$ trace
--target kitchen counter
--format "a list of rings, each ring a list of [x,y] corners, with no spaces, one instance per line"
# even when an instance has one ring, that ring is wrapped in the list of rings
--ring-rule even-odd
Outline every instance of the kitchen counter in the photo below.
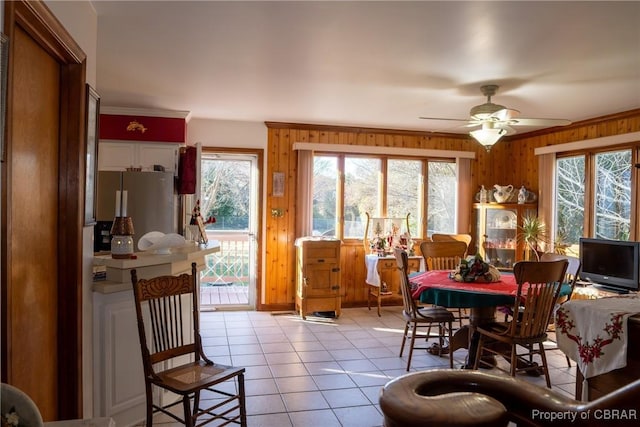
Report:
[[[93,258],[93,266],[106,267],[106,280],[94,281],[93,286],[93,291],[103,294],[131,290],[130,271],[135,268],[139,278],[149,278],[164,275],[176,275],[190,272],[191,263],[196,262],[199,266],[203,265],[205,255],[220,251],[220,244],[217,240],[213,240],[204,245],[197,245],[193,243],[188,243],[182,247],[172,248],[170,254],[157,254],[146,252],[135,252],[136,259],[115,259],[108,255],[98,255]]]

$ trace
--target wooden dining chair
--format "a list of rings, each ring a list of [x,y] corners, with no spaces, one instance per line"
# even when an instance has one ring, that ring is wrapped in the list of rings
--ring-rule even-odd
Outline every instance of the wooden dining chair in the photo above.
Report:
[[[434,270],[454,270],[459,266],[460,262],[465,256],[467,250],[468,244],[462,241],[451,239],[452,240],[434,241],[423,241],[420,245],[421,252],[424,259],[427,271]],[[461,328],[463,325],[463,320],[468,319],[468,315],[466,309],[458,308],[456,311],[456,320]]]
[[[441,307],[418,308],[416,301],[412,298],[412,294],[408,276],[408,256],[406,252],[398,247],[394,251],[400,277],[400,283],[403,300],[403,310],[402,314],[405,321],[405,325],[400,352],[400,357],[402,357],[407,339],[410,339],[409,351],[406,370],[410,370],[411,361],[414,349],[423,349],[427,351],[428,347],[416,347],[415,342],[419,328],[427,328],[427,332],[424,335],[427,343],[429,338],[434,337],[438,337],[439,351],[440,357],[445,346],[444,340],[446,332],[447,340],[450,345],[452,334],[452,324],[454,317],[452,313],[445,308]],[[453,368],[453,352],[449,350],[449,362],[450,368]],[[436,324],[438,328],[438,335],[431,335],[431,329]]]
[[[479,337],[474,369],[481,365],[483,352],[504,356],[510,363],[509,375],[514,376],[517,372],[542,370],[545,376],[547,387],[551,388],[544,343],[547,339],[547,328],[563,282],[568,264],[567,259],[549,262],[542,262],[522,261],[515,264],[513,268],[518,288],[513,307],[514,314],[509,322],[495,322],[484,325],[478,325],[476,329]],[[530,363],[522,358],[526,356],[531,360],[536,353],[541,359],[541,365]],[[524,348],[526,352],[518,353],[518,348]]]
[[[571,299],[581,270],[581,262],[579,258],[566,255],[551,253],[544,253],[540,258],[540,262],[545,262],[561,260],[567,260],[568,262],[564,283],[568,283],[571,288],[569,294],[565,297],[561,297],[556,304],[550,322],[548,332],[555,332],[555,325],[554,321],[555,317],[555,313],[561,304],[563,304]],[[547,346],[546,350],[560,350],[557,345],[553,347]],[[571,367],[570,358],[565,355],[568,367]]]
[[[161,276],[148,279],[138,279],[135,268],[131,270],[138,329],[143,362],[146,398],[146,426],[152,426],[154,413],[161,412],[189,427],[194,427],[200,416],[206,416],[206,422],[217,420],[225,425],[231,423],[247,426],[245,401],[244,378],[245,369],[213,363],[204,353],[199,329],[198,290],[196,283],[196,263],[191,264],[191,273],[177,276]],[[154,402],[152,385],[182,396],[181,400],[166,404]],[[212,406],[200,408],[202,391],[208,392]],[[168,409],[180,403],[183,407],[183,420]],[[185,364],[186,356],[192,358]]]
[[[465,257],[468,252],[469,246],[472,240],[472,236],[469,234],[451,234],[433,233],[431,236],[431,240],[435,242],[448,241],[459,241],[463,242],[467,245],[467,249],[465,252]]]

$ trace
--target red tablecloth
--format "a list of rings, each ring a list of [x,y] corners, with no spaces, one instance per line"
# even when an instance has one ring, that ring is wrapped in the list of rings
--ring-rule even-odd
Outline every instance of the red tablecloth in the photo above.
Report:
[[[459,282],[455,281],[449,277],[450,271],[446,270],[433,270],[420,273],[410,277],[410,282],[418,286],[412,294],[417,300],[425,289],[434,288],[474,292],[489,293],[516,296],[518,287],[513,274],[501,274],[500,281],[491,283],[475,282]]]

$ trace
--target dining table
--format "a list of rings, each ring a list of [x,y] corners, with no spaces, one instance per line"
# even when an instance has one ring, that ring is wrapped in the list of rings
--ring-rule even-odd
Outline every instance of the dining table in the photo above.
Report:
[[[468,356],[464,368],[473,369],[479,336],[475,331],[477,326],[484,325],[496,321],[496,311],[498,307],[503,306],[512,307],[517,296],[518,286],[515,277],[511,271],[501,271],[499,281],[489,282],[482,281],[462,282],[455,281],[451,276],[451,270],[431,270],[412,275],[409,279],[411,284],[413,298],[421,302],[449,308],[462,308],[469,309],[469,324],[462,327],[455,331],[449,344],[448,351],[455,351],[462,348],[468,349]],[[562,283],[559,296],[569,295],[571,287],[568,283]],[[495,359],[487,358],[491,363],[495,364]],[[526,283],[522,293],[526,293]],[[530,363],[523,359],[520,363]]]

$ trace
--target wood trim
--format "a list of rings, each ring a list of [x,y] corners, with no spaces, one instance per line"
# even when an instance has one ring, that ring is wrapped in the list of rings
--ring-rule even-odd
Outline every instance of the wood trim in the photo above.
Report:
[[[23,29],[39,46],[60,63],[61,72],[60,93],[61,106],[60,111],[59,195],[58,228],[65,231],[59,234],[58,245],[60,255],[58,269],[58,291],[59,310],[57,330],[59,364],[57,369],[58,387],[58,419],[82,418],[82,250],[84,181],[85,145],[85,85],[86,55],[63,26],[43,2],[18,0],[4,3],[4,27],[11,41],[17,26]],[[7,217],[7,210],[3,205],[2,216],[2,262],[3,301],[2,356],[8,355],[5,346],[11,332],[11,318],[4,315],[6,298],[12,287],[6,267],[11,265],[11,256],[7,249],[7,239],[11,239],[11,219]],[[2,357],[2,376],[3,382],[11,376],[11,360]],[[19,53],[14,51],[10,43],[8,74],[8,88],[12,88],[12,58]],[[7,201],[7,188],[12,184],[6,181],[6,169],[12,167],[9,162],[3,170],[2,198]],[[7,117],[12,116],[11,90],[8,90]],[[10,120],[8,120],[7,135],[11,135]]]
[[[293,150],[312,150],[320,152],[354,153],[365,154],[375,154],[390,155],[389,147],[379,146],[367,146],[365,147],[357,145],[339,144],[328,144],[300,142],[294,142],[293,146]],[[476,159],[476,153],[471,151],[460,151],[432,149],[410,148],[395,148],[394,146],[392,155],[419,157],[442,158],[463,158]]]
[[[541,147],[534,149],[535,155],[538,155],[552,153],[559,153],[575,151],[582,151],[590,149],[607,147],[640,141],[640,131],[638,132],[634,132],[608,136],[567,143]]]
[[[472,138],[467,134],[459,134],[438,132],[418,131],[395,129],[360,127],[340,126],[332,125],[274,122],[264,122],[268,129],[289,129],[315,131],[337,132],[362,133],[374,133],[392,135],[399,135],[425,137],[444,137],[450,139],[458,139],[471,140]]]

